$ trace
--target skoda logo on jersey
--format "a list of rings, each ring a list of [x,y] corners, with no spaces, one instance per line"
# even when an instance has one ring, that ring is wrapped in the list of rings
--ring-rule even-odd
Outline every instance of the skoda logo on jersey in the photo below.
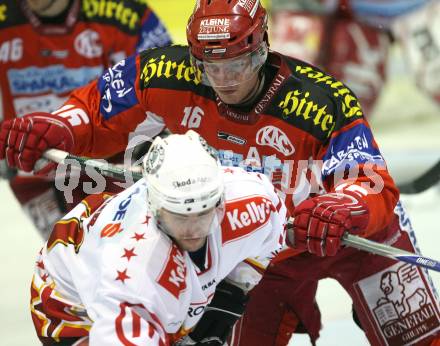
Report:
[[[281,153],[286,156],[291,155],[295,152],[295,148],[287,136],[283,131],[276,127],[272,126],[265,126],[258,131],[256,136],[256,140],[257,144],[264,146],[269,146],[273,148]]]
[[[93,30],[88,29],[85,30],[77,36],[74,42],[74,46],[77,53],[87,58],[94,58],[102,56],[103,48],[100,39],[99,34]]]

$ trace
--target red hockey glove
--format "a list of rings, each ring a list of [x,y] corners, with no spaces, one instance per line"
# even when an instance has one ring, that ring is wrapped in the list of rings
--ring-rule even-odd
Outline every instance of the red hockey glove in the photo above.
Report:
[[[73,148],[74,144],[73,134],[70,125],[65,119],[46,113],[34,113],[21,118],[16,118],[12,120],[7,120],[2,123],[0,129],[0,160],[5,159],[9,167],[13,168],[17,168],[27,172],[32,171],[37,160],[41,158],[43,153],[48,149],[53,148],[69,151]],[[36,174],[46,174],[57,166],[55,163],[50,163],[37,171]]]
[[[333,256],[337,253],[341,246],[341,239],[345,232],[356,233],[363,231],[367,227],[369,219],[369,212],[368,207],[364,201],[354,194],[344,193],[330,193],[308,199],[299,204],[295,209],[293,215],[294,219],[293,226],[293,237],[290,238],[291,245],[295,248],[305,250],[318,256]]]

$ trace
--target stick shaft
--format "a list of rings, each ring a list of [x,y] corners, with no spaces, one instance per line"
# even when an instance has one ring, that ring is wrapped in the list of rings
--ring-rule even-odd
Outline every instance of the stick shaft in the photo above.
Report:
[[[45,158],[57,163],[61,163],[65,159],[70,159],[78,161],[83,169],[87,166],[93,167],[101,171],[103,175],[110,176],[116,179],[125,179],[127,170],[119,168],[114,165],[109,165],[105,168],[103,167],[103,163],[95,160],[79,157],[57,149],[48,149],[43,155]],[[415,194],[420,193],[440,182],[440,161],[439,161],[422,175],[410,182],[402,184],[398,186],[401,193],[406,194]],[[135,182],[142,177],[141,172],[131,173]],[[133,170],[128,170],[129,172]]]
[[[69,160],[73,160],[79,163],[81,170],[85,170],[87,166],[98,171],[101,175],[114,178],[120,180],[124,180],[128,174],[132,174],[131,175],[134,181],[136,181],[142,178],[142,173],[140,169],[136,169],[133,167],[130,169],[126,169],[118,165],[110,164],[101,160],[96,160],[80,157],[73,155],[61,150],[55,149],[49,149],[42,155],[47,159],[54,162],[59,163],[63,163]]]
[[[422,267],[439,272],[440,272],[440,262],[435,260],[387,245],[372,241],[361,237],[346,233],[343,238],[343,244],[355,248],[375,254],[387,257]]]
[[[354,248],[390,258],[426,268],[435,271],[440,272],[440,262],[435,260],[387,245],[372,241],[361,237],[346,233],[343,237],[343,244]],[[109,164],[105,162],[96,160],[79,157],[57,149],[50,149],[45,152],[43,156],[47,159],[57,163],[62,163],[66,160],[76,160],[80,165],[82,170],[86,167],[91,167],[95,169],[105,176],[109,176],[121,180],[125,179],[127,174],[131,174],[135,182],[143,177],[141,171],[134,171],[133,168],[128,170],[118,166]]]

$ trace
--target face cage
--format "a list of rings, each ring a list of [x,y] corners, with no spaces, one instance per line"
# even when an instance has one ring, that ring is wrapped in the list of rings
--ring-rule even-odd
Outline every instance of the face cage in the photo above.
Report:
[[[259,47],[252,51],[241,55],[235,58],[225,59],[200,60],[191,55],[191,60],[194,67],[200,76],[202,84],[216,88],[227,88],[236,87],[250,80],[256,75],[267,60],[268,52],[268,48],[266,42],[263,42]]]

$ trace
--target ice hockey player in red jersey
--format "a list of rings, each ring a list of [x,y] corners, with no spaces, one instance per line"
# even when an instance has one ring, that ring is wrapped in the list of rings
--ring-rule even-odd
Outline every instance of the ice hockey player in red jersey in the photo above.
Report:
[[[165,138],[156,138],[144,160],[144,179],[117,195],[90,195],[58,222],[38,257],[31,289],[31,311],[37,334],[44,345],[67,344],[113,345],[169,345],[170,341],[183,338],[180,343],[188,344],[191,339],[187,334],[204,314],[223,314],[236,321],[244,310],[247,292],[257,284],[270,260],[284,244],[287,218],[286,208],[267,178],[263,174],[247,172],[239,168],[222,168],[214,153],[195,131],[188,131],[186,135],[171,135]]]
[[[138,135],[154,137],[165,127],[174,133],[183,133],[190,129],[202,134],[210,145],[216,148],[223,164],[263,173],[271,179],[294,219],[294,250],[281,252],[266,272],[261,283],[252,291],[246,313],[232,343],[243,345],[286,345],[296,326],[296,315],[313,341],[319,337],[320,320],[315,298],[318,280],[329,277],[338,280],[352,298],[357,315],[369,341],[375,345],[390,345],[429,342],[440,329],[438,301],[428,275],[418,268],[341,246],[341,237],[346,232],[416,252],[415,236],[399,199],[399,193],[387,170],[386,165],[356,97],[347,86],[312,65],[268,50],[266,11],[258,1],[252,0],[199,0],[187,25],[188,46],[177,46],[147,50],[119,62],[109,69],[96,81],[75,91],[64,105],[52,114],[34,113],[14,122],[5,122],[0,130],[0,157],[7,157],[9,164],[29,171],[47,148],[57,147],[61,138],[68,152],[84,156],[105,157],[124,149],[130,139]],[[194,330],[199,339],[204,334],[223,340],[224,330],[205,328]],[[402,292],[419,292],[415,295],[395,297],[391,293],[396,286]],[[40,131],[42,126],[49,128],[47,132]],[[411,303],[412,297],[418,299],[416,304]]]
[[[389,65],[392,45],[397,43],[401,48],[406,70],[416,83],[418,88],[434,99],[440,104],[440,83],[438,78],[440,67],[440,32],[437,25],[440,20],[440,2],[436,0],[306,0],[271,0],[271,17],[272,21],[271,42],[273,48],[282,53],[308,62],[321,68],[350,87],[358,97],[365,113],[370,116],[385,84]]]
[[[0,7],[0,121],[13,119],[37,111],[51,112],[61,106],[71,91],[86,84],[99,76],[105,69],[136,51],[157,46],[170,45],[170,36],[156,15],[146,6],[145,1],[127,0],[122,1],[74,0],[19,0],[3,2]],[[0,161],[0,177],[10,178],[10,188],[45,240],[54,222],[62,216],[69,205],[57,191],[52,180],[23,174],[8,170],[4,161]],[[82,189],[78,189],[77,194],[84,197]]]

